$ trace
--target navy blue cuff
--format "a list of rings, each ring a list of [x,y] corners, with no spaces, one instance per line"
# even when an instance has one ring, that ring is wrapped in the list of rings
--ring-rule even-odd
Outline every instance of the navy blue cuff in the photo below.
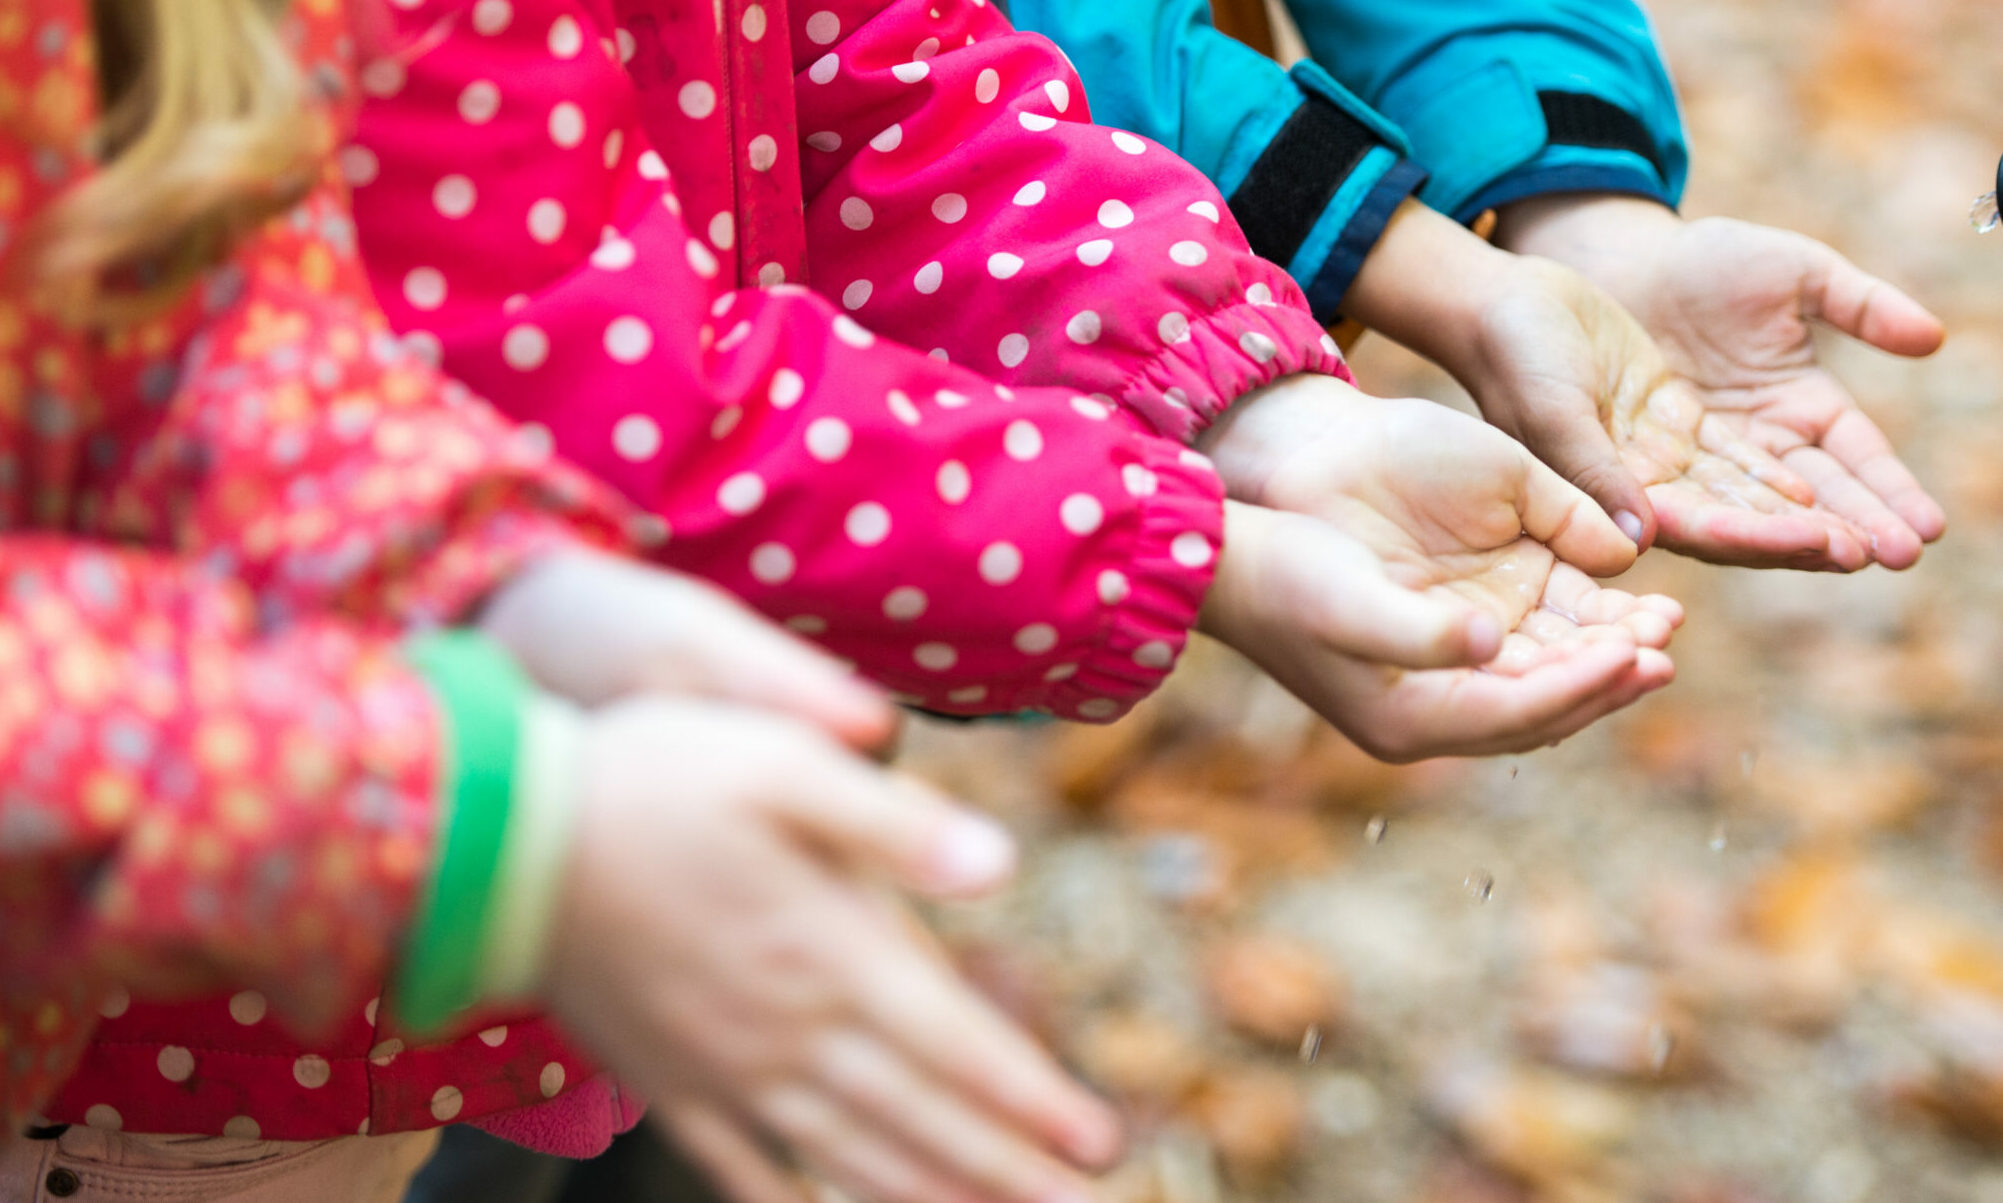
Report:
[[[1606,165],[1571,165],[1528,169],[1505,177],[1478,193],[1454,213],[1453,217],[1464,224],[1471,222],[1484,211],[1533,197],[1573,193],[1609,193],[1653,200],[1672,210],[1676,208],[1659,179],[1646,169]]]
[[[1360,204],[1316,274],[1303,290],[1315,318],[1326,327],[1340,318],[1340,305],[1370,252],[1375,248],[1396,210],[1424,184],[1429,175],[1423,167],[1408,159],[1401,159],[1386,171]]]

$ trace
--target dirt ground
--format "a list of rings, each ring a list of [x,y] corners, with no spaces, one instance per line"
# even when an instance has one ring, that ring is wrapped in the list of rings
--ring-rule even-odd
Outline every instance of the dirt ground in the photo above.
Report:
[[[2003,501],[2003,235],[1976,236],[1965,215],[2003,153],[2003,17],[1993,0],[1660,0],[1655,16],[1684,94],[1697,165],[1686,209],[1788,225],[1828,241],[1935,306],[1953,331],[1941,355],[1914,365],[1832,343],[1827,353],[1949,509],[1951,532],[1913,571],[1842,578],[1719,570],[1652,553],[1631,576],[1687,603],[1676,685],[1556,749],[1516,758],[1389,769],[1368,761],[1214,645],[1197,647],[1161,698],[1113,729],[926,724],[914,731],[907,762],[998,810],[1032,849],[1022,884],[1004,899],[939,916],[964,963],[1135,1117],[1136,1153],[1106,1189],[1121,1203],[1211,1203],[1218,1200],[1462,1203],[2003,1202]],[[1358,354],[1358,374],[1373,391],[1451,396],[1441,377],[1378,341]]]

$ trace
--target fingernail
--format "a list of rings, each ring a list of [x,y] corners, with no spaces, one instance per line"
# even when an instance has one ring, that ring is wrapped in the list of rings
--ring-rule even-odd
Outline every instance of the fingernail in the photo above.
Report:
[[[1615,513],[1613,517],[1615,524],[1630,540],[1638,546],[1644,531],[1644,525],[1639,516],[1630,511],[1622,510]]]
[[[981,818],[965,817],[953,823],[940,841],[934,855],[934,870],[942,885],[957,887],[979,886],[999,882],[1011,873],[1016,862],[1015,842],[1006,830],[997,824]]]

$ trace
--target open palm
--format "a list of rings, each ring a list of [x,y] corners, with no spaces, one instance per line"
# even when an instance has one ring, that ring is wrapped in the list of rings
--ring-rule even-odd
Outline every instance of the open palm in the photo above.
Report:
[[[1820,505],[1813,483],[1748,430],[1738,409],[1718,407],[1714,394],[1674,370],[1641,324],[1608,295],[1576,273],[1553,262],[1526,258],[1518,262],[1519,285],[1490,304],[1482,315],[1477,396],[1485,414],[1615,513],[1641,511],[1632,494],[1640,489],[1655,522],[1655,544],[1718,563],[1856,569],[1871,562],[1868,535],[1846,515]]]
[[[1656,257],[1652,283],[1633,303],[1674,371],[1691,383],[1707,412],[1735,434],[1780,460],[1813,488],[1815,510],[1839,519],[1856,534],[1854,547],[1834,541],[1823,560],[1800,565],[1847,570],[1875,560],[1893,568],[1907,568],[1944,529],[1945,517],[1842,383],[1821,365],[1812,333],[1817,320],[1884,350],[1907,355],[1929,354],[1941,341],[1941,326],[1922,307],[1895,289],[1858,269],[1819,242],[1789,232],[1726,219],[1706,219],[1678,227],[1671,243]]]
[[[1502,634],[1493,654],[1459,667],[1402,668],[1329,641],[1290,640],[1246,623],[1220,632],[1372,753],[1393,760],[1515,751],[1556,741],[1672,679],[1673,667],[1662,652],[1682,615],[1674,601],[1602,588],[1588,573],[1615,574],[1631,563],[1636,549],[1584,494],[1566,484],[1505,435],[1426,401],[1376,399],[1328,380],[1302,380],[1246,404],[1210,446],[1234,495],[1279,512],[1241,552],[1259,558],[1262,539],[1283,548],[1305,546],[1309,524],[1332,529],[1366,550],[1397,589],[1485,615]],[[1340,583],[1316,577],[1307,560],[1279,555],[1252,581],[1248,612],[1311,613],[1318,604],[1341,606]]]
[[[1772,503],[1745,506],[1743,515],[1699,514],[1672,503],[1659,515],[1664,543],[1702,558],[1740,564],[1852,570],[1874,562],[1908,568],[1944,529],[1944,517],[1847,390],[1820,362],[1813,336],[1818,323],[1894,355],[1923,356],[1938,348],[1944,334],[1939,321],[1899,290],[1857,268],[1824,244],[1788,231],[1718,217],[1688,223],[1658,203],[1621,197],[1582,195],[1536,198],[1505,209],[1498,240],[1514,251],[1559,261],[1583,274],[1628,309],[1656,341],[1668,368],[1689,385],[1715,440],[1728,434],[1782,462],[1814,494],[1807,512],[1828,536],[1819,547],[1798,513]],[[1612,509],[1623,500],[1620,487],[1601,487],[1578,472],[1594,464],[1586,441],[1575,439],[1574,463],[1559,468]]]

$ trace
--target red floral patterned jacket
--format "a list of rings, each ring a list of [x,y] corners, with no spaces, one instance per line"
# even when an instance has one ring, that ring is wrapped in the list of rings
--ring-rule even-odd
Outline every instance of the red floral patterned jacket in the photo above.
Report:
[[[0,295],[0,1108],[11,1131],[33,1116],[154,1132],[239,1133],[298,1139],[425,1126],[543,1099],[585,1072],[539,1023],[485,1031],[446,1048],[405,1050],[372,999],[429,863],[441,737],[430,693],[397,656],[398,636],[411,625],[451,620],[530,557],[579,537],[610,538],[614,503],[403,347],[388,333],[357,263],[343,186],[332,178],[307,202],[257,233],[171,313],[108,337],[80,331],[40,313],[15,274]],[[82,148],[97,105],[88,0],[0,0],[0,270],[44,207],[92,168]],[[301,60],[330,97],[345,97],[355,42],[343,0],[301,0],[292,28]],[[200,997],[209,1000],[148,1007],[131,996]],[[284,1019],[311,1021],[311,1044],[288,1032]]]

